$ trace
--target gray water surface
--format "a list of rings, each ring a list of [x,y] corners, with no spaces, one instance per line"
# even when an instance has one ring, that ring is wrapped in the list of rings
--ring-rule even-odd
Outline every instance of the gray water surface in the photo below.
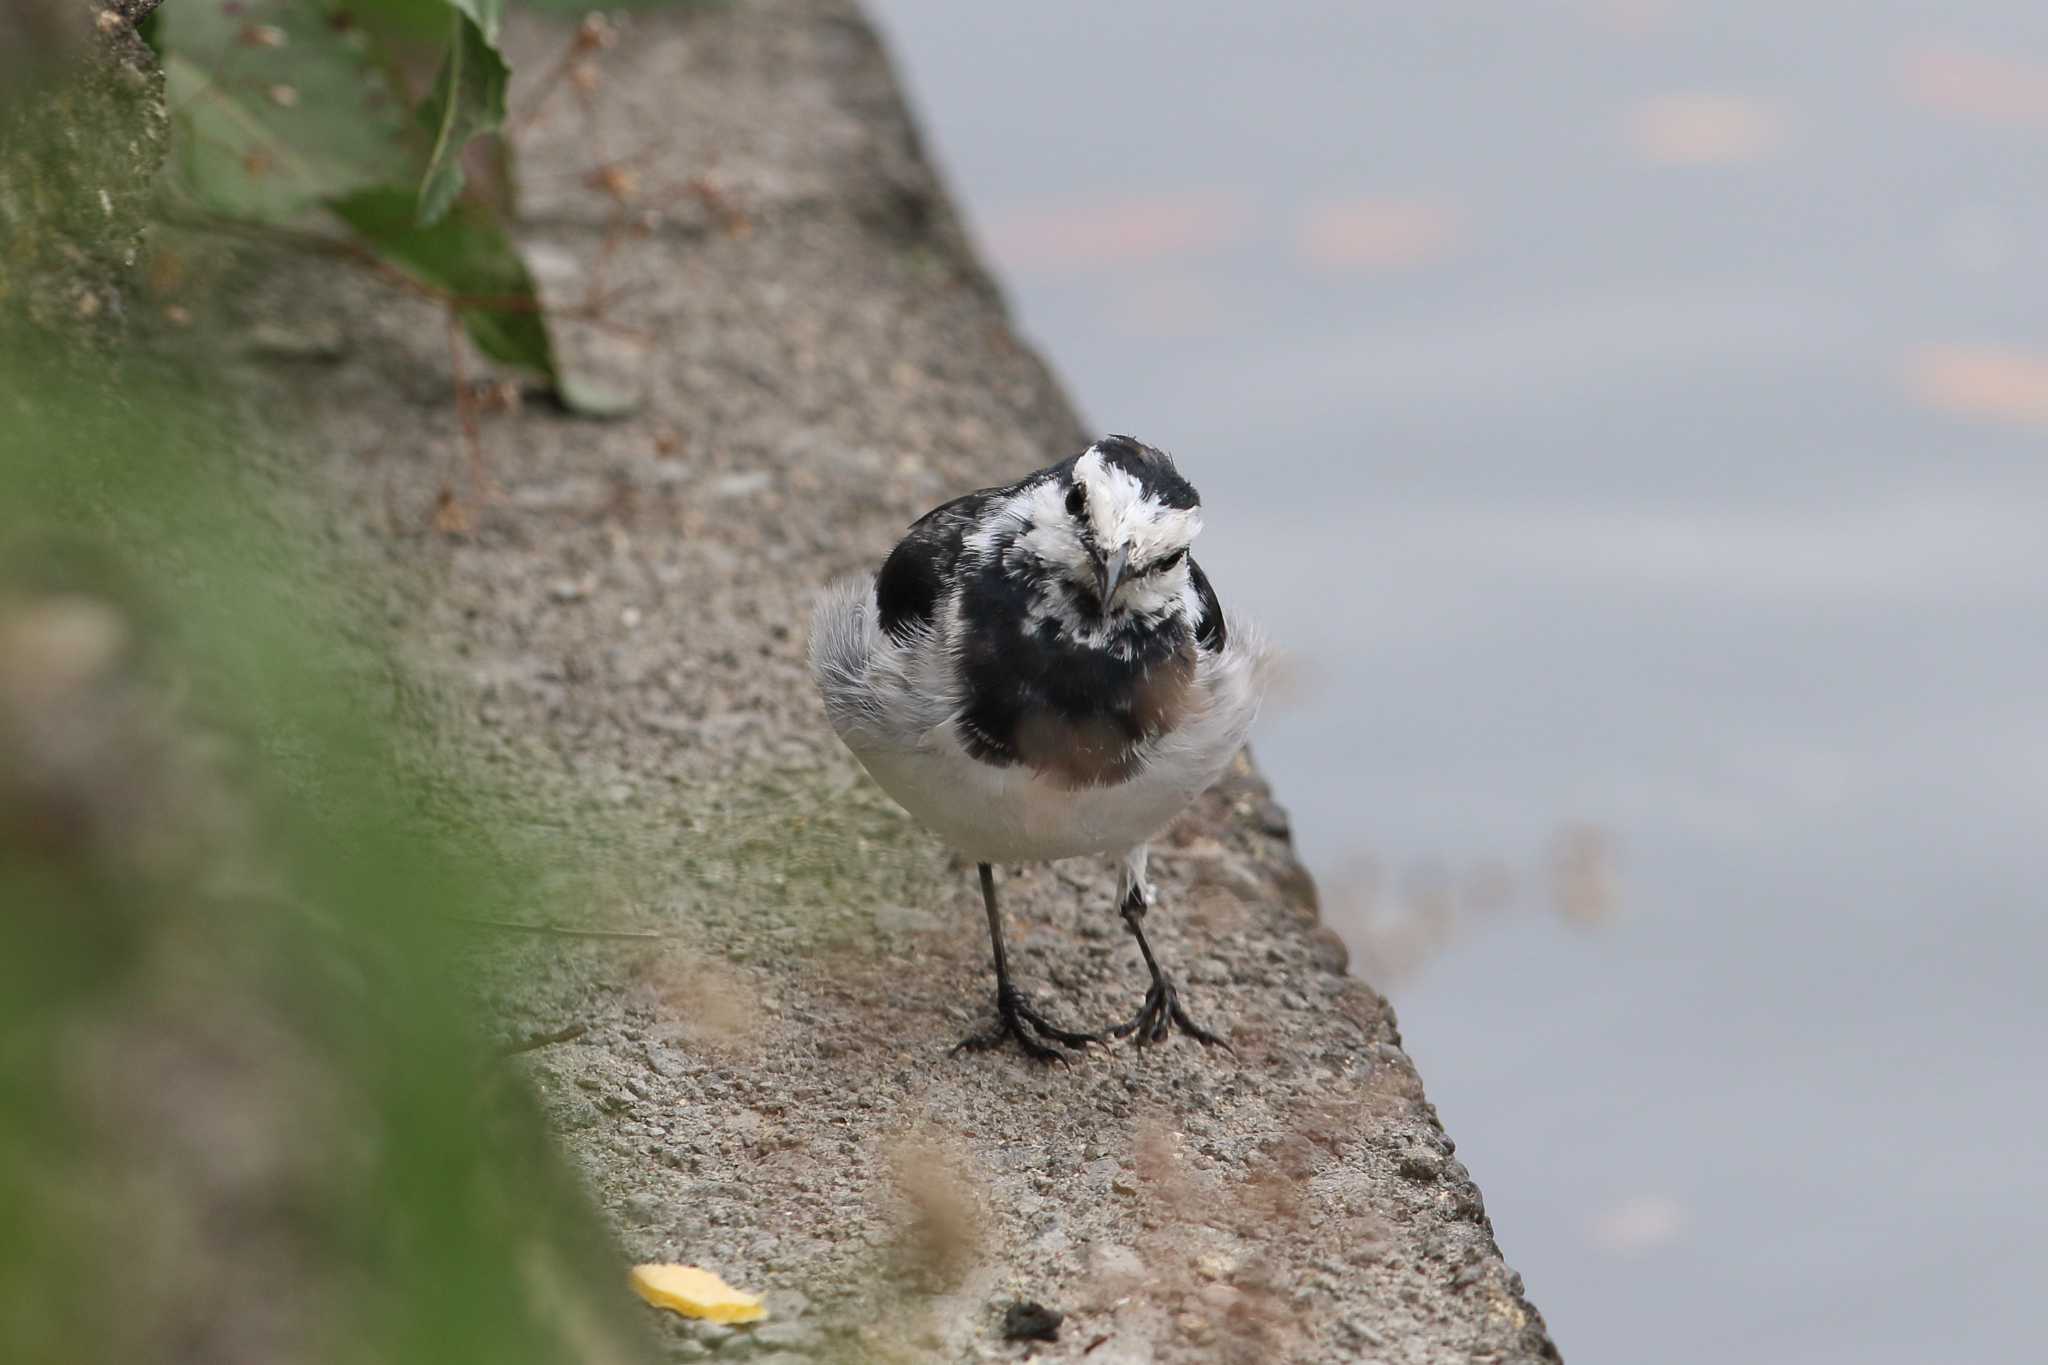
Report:
[[[1563,3],[973,5],[877,0],[929,132],[1024,320],[1095,423],[1172,448],[1206,498],[1201,557],[1227,603],[1260,618],[1292,662],[1256,740],[1362,971],[1392,993],[1433,1095],[1487,1197],[1501,1242],[1573,1363],[2006,1361],[2044,1358],[2034,1301],[2048,1272],[2048,1160],[2043,1159],[2048,735],[2048,6],[1606,0]]]

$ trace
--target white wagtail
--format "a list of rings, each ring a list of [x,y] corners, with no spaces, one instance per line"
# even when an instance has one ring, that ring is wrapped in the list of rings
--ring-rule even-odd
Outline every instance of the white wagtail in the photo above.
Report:
[[[828,590],[814,614],[810,664],[835,730],[885,792],[977,865],[996,969],[998,1023],[960,1045],[980,1051],[1012,1037],[1034,1059],[1060,1058],[1047,1040],[1077,1049],[1106,1035],[1063,1029],[1040,1014],[1011,981],[991,865],[1109,854],[1120,858],[1118,905],[1151,975],[1139,1012],[1105,1034],[1162,1042],[1174,1025],[1207,1045],[1221,1040],[1189,1019],[1146,938],[1142,922],[1154,895],[1146,877],[1148,841],[1222,774],[1243,745],[1262,692],[1265,652],[1253,628],[1225,610],[1188,548],[1201,527],[1199,496],[1164,453],[1125,436],[1111,436],[1012,485],[967,493],[920,517],[873,577],[848,579]]]

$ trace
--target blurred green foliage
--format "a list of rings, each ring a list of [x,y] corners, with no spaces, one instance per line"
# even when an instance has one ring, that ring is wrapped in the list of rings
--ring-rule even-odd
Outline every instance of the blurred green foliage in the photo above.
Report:
[[[0,718],[0,1295],[0,1358],[13,1363],[200,1358],[262,1324],[289,1339],[266,1358],[421,1362],[586,1360],[577,1332],[609,1338],[620,1359],[637,1354],[614,1253],[552,1150],[521,1082],[485,1056],[455,1000],[447,916],[506,912],[500,889],[525,879],[420,833],[399,735],[371,723],[343,680],[364,673],[337,642],[356,631],[292,563],[292,538],[233,472],[238,442],[196,399],[192,373],[127,374],[117,397],[42,362],[21,336],[0,336],[0,632],[19,645],[36,612],[118,621],[126,644],[104,674],[72,680],[61,652],[45,688],[25,647],[9,657],[12,711]],[[197,735],[231,760],[195,769],[168,756]],[[183,690],[188,701],[168,712],[124,702]],[[78,753],[43,742],[76,731],[88,741]],[[227,1246],[206,1230],[217,1219],[236,1228]]]
[[[362,582],[341,593],[303,499],[275,496],[300,468],[277,448],[294,434],[254,424],[225,339],[131,309],[101,349],[81,353],[0,289],[0,1360],[15,1365],[84,1361],[591,1362],[647,1359],[643,1312],[628,1296],[616,1248],[551,1141],[521,1076],[477,1038],[456,956],[464,919],[551,919],[575,878],[502,832],[532,827],[509,798],[433,761],[435,716],[407,692]],[[399,268],[442,291],[493,303],[532,292],[498,205],[460,185],[434,204],[435,145],[458,150],[502,118],[503,80],[453,67],[434,30],[496,52],[497,5],[363,0],[343,26],[330,6],[170,0],[157,27],[179,124],[174,168],[184,193],[219,214],[266,223],[332,213]],[[464,316],[486,352],[553,362],[538,312],[479,304]],[[65,181],[27,226],[90,246],[109,216],[90,181]],[[707,875],[759,877],[751,809],[711,816]],[[837,866],[791,864],[797,906],[830,900]],[[420,101],[373,97],[406,71],[436,72]],[[901,842],[901,828],[853,812],[848,841]]]
[[[337,29],[318,5],[276,4],[233,9],[217,0],[161,8],[156,31],[173,111],[175,184],[200,206],[225,215],[260,222],[282,222],[352,191],[388,183],[419,182],[421,155],[402,105],[379,66],[367,29]]]
[[[728,0],[617,0],[613,3],[595,7],[587,0],[516,0],[519,8],[569,16],[579,16],[589,13],[594,9],[631,11],[673,6],[681,4],[713,5],[728,2]]]
[[[0,1359],[15,1365],[86,1361],[552,1362],[647,1359],[648,1349],[612,1243],[554,1148],[518,1072],[479,1044],[453,957],[455,918],[534,911],[506,889],[543,883],[537,863],[481,837],[504,822],[494,798],[446,773],[430,787],[408,754],[424,721],[392,700],[379,630],[308,551],[321,538],[277,503],[265,448],[292,437],[237,420],[226,349],[188,329],[161,347],[137,331],[92,367],[0,300],[0,992]]]
[[[164,62],[173,117],[173,185],[177,194],[201,213],[277,226],[326,209],[340,219],[369,251],[450,301],[485,356],[543,377],[574,407],[580,391],[559,372],[538,293],[511,237],[511,149],[502,136],[510,74],[500,43],[505,0],[180,0],[159,10],[150,32]]]

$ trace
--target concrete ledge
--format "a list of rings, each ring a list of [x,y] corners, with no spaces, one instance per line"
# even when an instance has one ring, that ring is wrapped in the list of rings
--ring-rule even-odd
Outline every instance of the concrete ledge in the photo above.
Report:
[[[483,951],[479,974],[508,1035],[582,1026],[582,1035],[525,1057],[561,1132],[635,1258],[698,1261],[772,1297],[777,1317],[753,1334],[663,1325],[676,1358],[765,1350],[813,1359],[1019,1359],[999,1333],[1006,1304],[1033,1299],[1068,1315],[1041,1361],[1530,1361],[1558,1359],[1424,1093],[1383,998],[1350,976],[1288,840],[1287,819],[1247,759],[1156,854],[1158,941],[1206,1018],[1235,1037],[1236,1058],[1187,1045],[1110,1051],[1064,1070],[947,1052],[987,1007],[985,945],[973,880],[872,790],[831,736],[804,673],[810,595],[834,575],[874,565],[910,519],[953,492],[1006,479],[1077,449],[1084,432],[1044,365],[1018,339],[925,159],[875,35],[849,4],[764,1],[646,12],[629,19],[586,108],[558,94],[523,144],[530,250],[551,292],[619,291],[606,326],[565,329],[576,362],[644,395],[632,419],[594,425],[533,404],[481,418],[496,494],[457,538],[428,529],[439,490],[464,478],[442,319],[428,307],[310,267],[249,306],[322,342],[258,362],[314,426],[334,523],[366,555],[391,565],[392,612],[415,645],[419,672],[464,719],[475,756],[533,799],[539,825],[613,830],[614,899],[560,907],[560,919],[679,935],[659,942],[511,938]],[[1009,872],[1005,897],[1022,978],[1068,1018],[1100,1021],[1134,1008],[1143,978],[1113,908],[1110,870],[1077,864]],[[529,21],[513,25],[519,71],[544,71],[566,31]],[[623,210],[588,184],[602,161],[631,169],[632,200]]]

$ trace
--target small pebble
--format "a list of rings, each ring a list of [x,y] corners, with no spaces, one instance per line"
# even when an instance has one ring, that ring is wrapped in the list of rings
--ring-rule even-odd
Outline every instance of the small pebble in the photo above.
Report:
[[[1404,1151],[1399,1161],[1399,1172],[1408,1178],[1420,1181],[1429,1181],[1437,1178],[1443,1167],[1444,1157],[1427,1147],[1415,1146]]]
[[[1269,799],[1262,804],[1257,815],[1259,826],[1262,832],[1274,837],[1287,837],[1291,832],[1291,821],[1288,812],[1278,802]]]
[[[804,1350],[816,1346],[821,1338],[820,1330],[809,1324],[798,1322],[771,1322],[752,1329],[749,1334],[753,1342],[760,1347],[782,1350]]]
[[[805,1294],[793,1289],[771,1290],[766,1296],[766,1306],[772,1319],[786,1321],[802,1317],[811,1308],[811,1302]]]
[[[1386,1339],[1382,1333],[1359,1318],[1353,1317],[1344,1320],[1343,1327],[1351,1336],[1368,1345],[1377,1348],[1385,1345]]]

